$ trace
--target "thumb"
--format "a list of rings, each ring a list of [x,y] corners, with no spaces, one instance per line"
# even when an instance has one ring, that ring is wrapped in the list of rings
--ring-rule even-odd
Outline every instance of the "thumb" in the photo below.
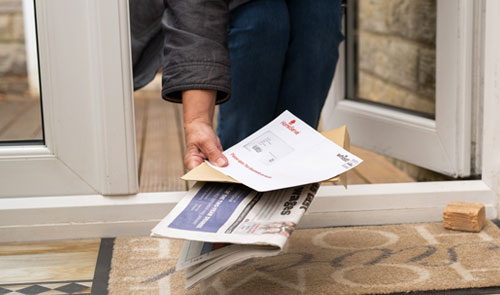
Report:
[[[218,148],[216,144],[213,142],[208,142],[201,146],[201,148],[202,152],[206,155],[211,164],[221,167],[224,167],[228,165],[228,159],[223,155],[222,150]]]

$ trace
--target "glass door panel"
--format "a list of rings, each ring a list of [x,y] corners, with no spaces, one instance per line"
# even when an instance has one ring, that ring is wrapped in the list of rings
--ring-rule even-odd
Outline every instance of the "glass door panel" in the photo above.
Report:
[[[431,119],[435,119],[436,25],[436,1],[430,0],[415,0],[395,1],[373,0],[348,1],[347,8],[348,13],[346,31],[347,59],[347,99],[380,104],[422,115]]]
[[[0,145],[44,144],[39,75],[36,31],[33,0],[11,0],[0,2]]]

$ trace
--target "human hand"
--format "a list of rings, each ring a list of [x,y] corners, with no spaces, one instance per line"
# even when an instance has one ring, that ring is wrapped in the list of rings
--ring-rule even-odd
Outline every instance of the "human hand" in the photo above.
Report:
[[[182,94],[184,115],[184,126],[186,149],[184,160],[185,166],[190,170],[201,164],[204,160],[208,159],[213,165],[223,167],[228,165],[228,160],[222,153],[223,150],[219,139],[214,132],[212,126],[212,122],[215,104],[216,91],[212,90],[186,90]]]
[[[185,133],[186,151],[184,159],[184,163],[189,170],[194,168],[201,164],[204,160],[208,159],[213,165],[223,167],[228,165],[228,160],[222,153],[223,150],[219,139],[214,132],[211,125],[204,122],[199,122],[195,121],[185,125],[184,127]]]

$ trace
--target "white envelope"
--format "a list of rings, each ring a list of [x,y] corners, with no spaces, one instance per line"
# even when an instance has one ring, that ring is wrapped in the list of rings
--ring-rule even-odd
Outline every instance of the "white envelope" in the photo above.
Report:
[[[217,167],[208,163],[211,167],[257,191],[262,192],[328,180],[349,170],[360,164],[362,160],[326,138],[288,111],[286,111],[267,125],[224,152],[230,163],[227,167]]]

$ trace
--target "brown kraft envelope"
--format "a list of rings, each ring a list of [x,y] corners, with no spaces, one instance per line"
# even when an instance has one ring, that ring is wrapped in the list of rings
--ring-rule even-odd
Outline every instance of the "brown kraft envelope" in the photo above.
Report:
[[[239,183],[240,182],[214,169],[204,162],[181,177],[181,179],[188,181],[220,182]],[[345,125],[338,128],[325,131],[321,132],[321,134],[330,140],[344,149],[348,151],[350,150],[350,139],[349,134]],[[326,180],[327,181],[335,183],[339,183],[343,185],[347,188],[347,176],[345,172],[343,174],[336,176],[333,178]]]

